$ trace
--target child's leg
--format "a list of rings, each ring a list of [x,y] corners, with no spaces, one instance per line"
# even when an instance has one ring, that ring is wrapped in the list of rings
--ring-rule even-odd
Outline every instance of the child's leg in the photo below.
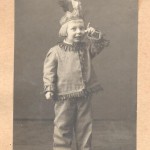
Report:
[[[73,130],[76,108],[75,101],[73,100],[65,100],[63,101],[57,101],[55,104],[55,112],[54,129],[54,140],[53,149],[56,150],[71,150],[71,147],[73,135]]]
[[[92,111],[91,100],[91,96],[87,97],[89,98],[79,98],[77,102],[77,109],[76,124],[75,128],[76,142],[77,150],[92,150]]]

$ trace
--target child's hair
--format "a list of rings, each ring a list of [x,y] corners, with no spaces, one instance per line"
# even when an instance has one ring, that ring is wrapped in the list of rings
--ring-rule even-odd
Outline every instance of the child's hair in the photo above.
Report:
[[[68,24],[70,21],[62,25],[59,31],[59,37],[67,37],[67,32]],[[78,19],[74,21],[79,21],[83,22],[85,21],[81,19]]]
[[[67,33],[68,23],[66,23],[62,25],[59,31],[59,37],[67,37]]]

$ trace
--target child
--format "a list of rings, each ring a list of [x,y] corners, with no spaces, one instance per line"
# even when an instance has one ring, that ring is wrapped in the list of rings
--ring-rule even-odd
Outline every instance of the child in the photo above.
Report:
[[[105,46],[103,38],[96,40],[91,40],[87,43],[85,40],[86,34],[91,36],[96,33],[95,29],[89,26],[85,30],[85,26],[81,11],[81,3],[78,1],[72,1],[73,7],[74,9],[72,13],[67,11],[65,16],[60,20],[61,28],[59,32],[59,35],[64,37],[64,41],[50,49],[46,57],[44,64],[44,73],[43,78],[44,84],[44,88],[46,99],[55,101],[54,111],[55,111],[54,129],[54,133],[53,140],[54,140],[53,147],[54,150],[71,150],[72,139],[73,137],[73,132],[75,133],[76,145],[77,150],[91,150],[92,148],[91,139],[92,141],[92,121],[91,98],[93,93],[99,91],[101,87],[96,78],[91,62],[92,58],[98,54]]]

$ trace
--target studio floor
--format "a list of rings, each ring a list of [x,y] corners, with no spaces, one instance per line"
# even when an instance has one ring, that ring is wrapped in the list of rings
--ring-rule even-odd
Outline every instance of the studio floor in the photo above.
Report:
[[[102,120],[95,120],[93,123],[93,150],[136,150],[136,134],[135,121],[126,121],[106,120],[108,121]],[[13,150],[52,150],[52,145],[53,125],[53,121],[47,120],[14,120],[14,129],[13,136],[14,134],[13,141]],[[75,150],[75,144],[73,143],[72,149]]]

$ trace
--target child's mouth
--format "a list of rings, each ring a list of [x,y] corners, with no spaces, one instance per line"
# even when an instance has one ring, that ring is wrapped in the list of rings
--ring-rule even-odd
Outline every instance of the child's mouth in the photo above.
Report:
[[[76,36],[75,39],[80,40],[82,37],[83,36]]]

